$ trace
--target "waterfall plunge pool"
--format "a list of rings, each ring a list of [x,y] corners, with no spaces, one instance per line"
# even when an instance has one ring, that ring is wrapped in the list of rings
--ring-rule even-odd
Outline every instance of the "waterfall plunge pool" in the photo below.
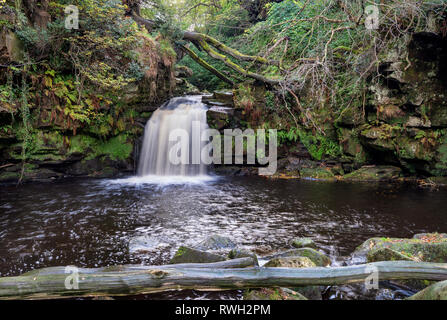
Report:
[[[312,237],[320,247],[333,257],[347,256],[365,240],[373,236],[396,237],[408,237],[421,232],[445,232],[447,228],[447,216],[444,211],[447,204],[447,190],[432,192],[408,186],[312,182],[295,180],[266,180],[260,177],[209,177],[203,180],[199,177],[156,178],[151,181],[150,177],[112,180],[74,180],[40,184],[26,184],[18,187],[9,185],[0,186],[0,276],[17,275],[27,271],[48,266],[71,265],[82,267],[95,267],[133,263],[166,264],[180,245],[193,245],[210,235],[217,234],[229,237],[241,247],[249,249],[278,250],[288,248],[288,242],[295,237]],[[133,252],[129,246],[134,238],[145,235],[152,243],[153,249],[143,253]],[[186,183],[180,179],[185,179],[192,183]]]

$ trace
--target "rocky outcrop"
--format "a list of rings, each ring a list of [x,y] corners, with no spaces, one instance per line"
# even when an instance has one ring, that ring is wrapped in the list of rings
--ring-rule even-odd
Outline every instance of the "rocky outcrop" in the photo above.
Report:
[[[264,259],[290,258],[293,257],[305,257],[309,259],[317,266],[329,266],[331,263],[331,259],[324,254],[314,249],[310,248],[300,248],[298,249],[293,249],[278,253],[270,256],[264,257]]]
[[[441,281],[430,286],[407,299],[409,300],[447,300],[447,281]]]
[[[235,259],[247,257],[252,258],[255,263],[256,266],[259,266],[258,258],[256,254],[254,252],[244,249],[239,249],[235,248],[237,249],[233,249],[229,252],[228,257],[230,259]]]
[[[363,161],[385,163],[400,166],[406,173],[441,176],[447,175],[447,101],[446,97],[447,87],[446,71],[447,67],[447,39],[440,34],[430,33],[415,33],[408,40],[402,39],[397,40],[394,47],[384,52],[379,58],[379,65],[380,77],[377,83],[371,84],[369,89],[370,97],[366,107],[365,117],[356,120],[355,110],[345,110],[337,121],[340,127],[340,140],[345,154],[354,159],[360,155]]]
[[[209,237],[208,237],[196,245],[195,244],[194,248],[205,251],[217,251],[228,250],[236,248],[236,244],[229,238],[218,235],[213,235]]]
[[[317,249],[317,247],[314,241],[310,238],[294,238],[291,242],[291,246],[297,248],[306,248],[304,247],[310,248]]]
[[[313,261],[306,257],[288,257],[286,258],[276,258],[272,259],[265,264],[264,267],[276,267],[295,268],[309,268],[314,267],[316,266],[314,262]]]
[[[225,257],[219,255],[204,251],[199,250],[185,246],[181,246],[177,251],[172,259],[171,258],[170,264],[191,263],[206,263],[217,262],[226,260]]]
[[[365,166],[351,173],[344,176],[343,179],[347,181],[381,181],[394,180],[398,178],[401,174],[402,170],[398,167],[390,166]]]
[[[418,261],[443,263],[447,262],[447,237],[443,234],[417,234],[413,239],[391,238],[372,238],[367,240],[354,251],[353,256],[354,257],[364,261],[371,262],[389,260],[396,260],[400,258],[403,260],[413,260]]]
[[[292,290],[284,288],[279,288],[275,289],[269,288],[263,288],[261,289],[257,289],[247,290],[244,294],[244,300],[309,300],[301,294]]]
[[[136,53],[145,71],[141,79],[130,84],[114,97],[104,97],[102,92],[95,95],[95,88],[91,88],[91,95],[85,100],[89,107],[95,110],[95,116],[76,109],[77,94],[73,81],[56,74],[54,70],[35,74],[27,80],[29,93],[26,109],[22,110],[20,99],[11,102],[12,93],[2,89],[0,95],[0,182],[35,181],[44,181],[68,177],[112,177],[122,173],[134,173],[137,166],[140,138],[143,134],[144,125],[154,110],[171,96],[175,85],[173,68],[174,59],[159,48],[160,44],[155,40],[142,35],[141,44]],[[8,64],[18,62],[23,53],[21,44],[14,32],[13,24],[15,16],[2,14],[0,20],[6,22],[0,25],[0,63]],[[29,112],[29,120],[22,121],[22,112]],[[3,72],[0,76],[0,84],[6,83]],[[29,14],[35,17],[36,11]]]

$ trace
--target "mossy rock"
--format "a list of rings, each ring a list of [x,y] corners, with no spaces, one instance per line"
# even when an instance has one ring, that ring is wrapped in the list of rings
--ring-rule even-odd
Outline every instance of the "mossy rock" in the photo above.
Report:
[[[24,59],[24,46],[22,41],[18,38],[16,34],[11,31],[5,35],[5,43],[7,48],[9,59],[10,61],[19,62],[23,61]]]
[[[199,250],[184,246],[181,246],[177,251],[174,256],[169,263],[171,264],[190,263],[210,263],[222,261],[226,260],[225,257],[215,254]]]
[[[373,250],[369,251],[367,255],[367,261],[369,262],[386,261],[416,261],[411,257],[409,256],[389,248],[384,247],[386,248],[380,248]]]
[[[339,128],[339,140],[344,154],[345,154],[356,159],[356,161],[361,163],[366,160],[366,154],[363,146],[360,142],[357,135],[357,131],[345,128]]]
[[[364,118],[362,114],[362,110],[359,108],[353,107],[349,107],[342,111],[342,112],[338,118],[337,117],[336,123],[337,125],[346,126],[358,126],[364,124],[365,122]]]
[[[420,234],[415,234],[413,237],[413,239],[418,239],[427,241],[431,241],[435,240],[436,241],[447,241],[447,233],[418,233]]]
[[[431,177],[427,179],[429,183],[432,182],[439,186],[447,186],[447,177]]]
[[[442,281],[431,285],[423,290],[408,298],[407,300],[447,300],[447,281]]]
[[[402,171],[400,168],[392,166],[365,166],[361,168],[344,176],[343,179],[347,181],[375,181],[392,180],[396,179],[400,177]]]
[[[275,258],[266,263],[263,267],[273,267],[294,268],[309,268],[316,267],[316,264],[312,260],[307,257],[290,257],[288,258]],[[307,298],[313,300],[321,300],[322,298],[321,290],[320,286],[304,286],[300,287],[292,288],[292,290],[301,294]]]
[[[376,250],[384,248],[388,248],[413,260],[426,262],[445,263],[447,262],[447,239],[442,236],[437,236],[437,234],[426,234],[425,238],[417,239],[393,238],[372,238],[367,240],[355,250],[354,255],[367,255]]]
[[[229,259],[235,259],[247,257],[253,258],[254,261],[256,266],[259,266],[259,264],[257,256],[254,252],[248,250],[242,249],[232,249],[229,253],[228,255]]]
[[[321,267],[330,265],[331,261],[329,257],[328,257],[324,254],[314,249],[310,248],[301,248],[297,249],[293,249],[270,256],[264,258],[267,259],[282,258],[297,257],[306,257],[310,259],[316,266],[321,266]]]
[[[309,300],[301,294],[293,291],[281,288],[262,288],[260,289],[250,289],[245,291],[243,300]]]
[[[264,267],[274,267],[293,268],[309,268],[316,267],[315,263],[307,257],[289,257],[287,258],[276,258],[272,259],[265,264]]]
[[[300,177],[304,179],[311,179],[327,181],[335,181],[336,179],[335,175],[331,172],[329,168],[302,168],[300,171]]]
[[[226,104],[231,105],[233,104],[233,92],[229,91],[215,91],[213,94],[213,99],[214,99],[221,102]]]
[[[232,249],[236,247],[236,244],[229,238],[218,235],[213,235],[208,237],[193,247],[196,249],[203,250],[203,251],[212,250]]]
[[[301,237],[299,238],[294,238],[291,242],[291,246],[295,248],[310,248],[317,249],[317,247],[314,241],[310,238]]]

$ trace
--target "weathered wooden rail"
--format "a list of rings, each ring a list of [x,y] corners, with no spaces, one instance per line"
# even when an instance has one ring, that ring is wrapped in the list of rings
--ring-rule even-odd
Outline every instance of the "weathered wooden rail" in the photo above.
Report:
[[[253,267],[253,261],[250,257],[206,264],[186,264],[155,266],[142,266],[130,265],[92,269],[88,268],[78,268],[78,289],[66,289],[67,276],[75,275],[67,272],[65,267],[53,267],[31,271],[20,276],[0,278],[0,299],[46,299],[91,296],[110,296],[143,294],[170,290],[185,289],[208,290],[224,290],[244,288],[275,287],[291,287],[313,285],[337,285],[349,283],[362,282],[369,278],[374,270],[378,272],[378,280],[417,279],[442,281],[447,279],[447,264],[428,263],[405,261],[376,262],[368,264],[342,267],[292,268],[275,268]]]

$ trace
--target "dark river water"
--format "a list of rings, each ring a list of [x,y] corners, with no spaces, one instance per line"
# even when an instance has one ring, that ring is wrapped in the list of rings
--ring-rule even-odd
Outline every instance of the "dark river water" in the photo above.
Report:
[[[192,245],[213,234],[228,236],[242,247],[250,249],[277,250],[287,248],[287,243],[294,237],[312,237],[323,250],[333,257],[347,256],[366,239],[375,236],[408,237],[420,232],[447,232],[447,190],[430,191],[411,186],[329,183],[292,180],[269,180],[259,177],[222,177],[187,184],[178,179],[145,183],[137,179],[105,180],[72,180],[63,182],[26,184],[17,187],[9,185],[0,186],[0,276],[17,275],[36,268],[63,265],[94,267],[132,263],[161,264],[167,262],[181,244]],[[129,251],[130,240],[145,235],[153,245],[153,250],[143,254]]]

